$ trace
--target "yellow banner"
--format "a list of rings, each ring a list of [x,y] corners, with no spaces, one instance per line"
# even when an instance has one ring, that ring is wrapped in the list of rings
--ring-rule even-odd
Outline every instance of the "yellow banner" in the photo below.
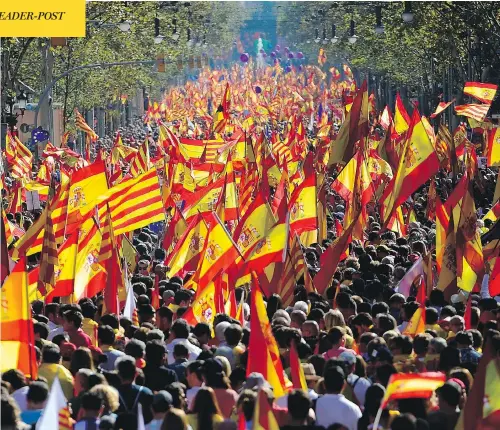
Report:
[[[12,2],[2,1],[0,4],[0,37],[85,37],[85,19],[85,0],[46,0],[42,1],[36,0],[25,0],[22,2]]]

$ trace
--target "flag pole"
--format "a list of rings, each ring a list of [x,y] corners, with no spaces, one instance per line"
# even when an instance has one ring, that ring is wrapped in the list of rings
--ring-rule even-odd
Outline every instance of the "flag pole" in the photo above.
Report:
[[[378,430],[378,428],[380,421],[383,410],[382,406],[381,408],[380,406],[378,410],[373,425],[373,430]]]

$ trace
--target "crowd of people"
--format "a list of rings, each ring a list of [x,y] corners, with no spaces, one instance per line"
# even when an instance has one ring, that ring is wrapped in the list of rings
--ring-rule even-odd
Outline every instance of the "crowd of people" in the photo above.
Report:
[[[500,315],[499,296],[489,297],[487,273],[482,288],[471,293],[466,301],[460,293],[446,299],[443,291],[433,288],[425,302],[425,330],[413,336],[404,333],[420,305],[415,287],[406,296],[398,291],[398,285],[415,263],[435,247],[436,225],[426,215],[429,182],[413,195],[414,220],[408,223],[407,235],[384,229],[374,206],[370,208],[363,241],[355,240],[349,245],[349,256],[339,264],[329,287],[322,294],[306,290],[303,278],[295,284],[292,303],[285,306],[279,294],[265,296],[267,319],[278,349],[287,384],[286,395],[276,396],[265,375],[248,370],[249,357],[257,353],[249,348],[252,316],[249,283],[235,288],[235,303],[243,302],[240,320],[219,312],[210,323],[189,324],[184,318],[196,293],[186,285],[190,277],[168,276],[162,231],[144,226],[132,235],[138,262],[130,281],[137,304],[138,322],[120,314],[103,312],[103,294],[69,303],[57,298],[49,304],[39,299],[31,303],[39,377],[30,381],[18,368],[2,372],[1,427],[7,429],[39,428],[53,385],[60,384],[71,418],[68,425],[76,430],[113,429],[179,430],[274,429],[274,419],[280,429],[368,430],[373,428],[399,430],[452,430],[460,427],[459,418],[473,389],[483,354],[500,358]],[[447,380],[430,396],[395,399],[381,408],[393,375],[441,371]],[[307,268],[313,278],[321,270],[320,257],[339,235],[336,226],[345,216],[347,202],[328,187],[327,240],[302,247]],[[492,207],[496,173],[489,168],[479,169],[473,184],[478,218],[482,218]],[[153,142],[157,140],[157,130],[148,130],[136,123],[120,131],[125,144],[135,148],[150,133]],[[453,190],[457,180],[443,170],[435,177],[437,193],[445,202]],[[21,213],[7,213],[8,220],[26,232],[41,213],[24,209]],[[294,350],[298,355],[307,390],[297,388],[292,381]],[[483,234],[493,227],[492,221],[478,219],[477,227]],[[262,424],[263,397],[271,413],[267,426]],[[104,138],[96,149],[111,150],[113,139]],[[40,262],[39,254],[29,259],[32,268]],[[331,185],[338,172],[325,179]],[[471,315],[465,316],[467,305]]]

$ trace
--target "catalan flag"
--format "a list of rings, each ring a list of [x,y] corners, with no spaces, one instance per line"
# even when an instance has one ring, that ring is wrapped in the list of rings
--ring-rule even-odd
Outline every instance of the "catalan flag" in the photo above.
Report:
[[[21,257],[0,290],[2,305],[0,314],[1,318],[0,328],[2,333],[0,344],[0,370],[3,372],[10,369],[20,369],[28,378],[37,379],[37,364],[34,346],[35,342],[33,324],[31,314],[30,304],[28,298],[28,275],[26,269],[26,257]]]
[[[466,104],[464,105],[455,106],[455,111],[457,116],[464,116],[472,118],[478,121],[483,121],[487,115],[490,105],[486,104]]]
[[[469,95],[482,102],[486,104],[491,105],[496,93],[498,86],[494,84],[475,82],[466,82],[463,91],[464,95]]]
[[[48,429],[48,428],[60,430],[69,430],[73,429],[73,424],[66,399],[64,394],[58,377],[56,376],[52,384],[48,400],[46,404],[42,415],[36,425],[36,429]]]
[[[123,182],[111,188],[99,197],[99,206],[102,207],[106,202],[111,212],[111,218],[115,236],[132,231],[158,221],[163,221],[165,216],[160,187],[155,169],[152,169],[134,178]]]
[[[7,132],[6,139],[6,148],[5,153],[8,166],[12,177],[16,179],[24,179],[31,180],[31,174],[33,157],[31,151],[16,137]]]
[[[40,266],[39,271],[38,288],[41,295],[44,296],[55,286],[55,269],[58,264],[57,249],[51,213],[49,213],[46,218],[44,236],[42,248]]]
[[[151,168],[150,154],[149,149],[149,142],[147,137],[143,144],[139,148],[133,159],[131,160],[130,164],[129,173],[132,177],[136,177],[141,174],[145,173],[147,171]]]

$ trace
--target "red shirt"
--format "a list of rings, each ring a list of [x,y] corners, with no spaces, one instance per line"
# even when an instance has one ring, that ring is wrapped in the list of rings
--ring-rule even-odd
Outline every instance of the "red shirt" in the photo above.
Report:
[[[70,338],[70,342],[74,344],[77,348],[80,347],[90,347],[92,344],[91,338],[80,328],[72,332],[68,332],[69,338]]]

